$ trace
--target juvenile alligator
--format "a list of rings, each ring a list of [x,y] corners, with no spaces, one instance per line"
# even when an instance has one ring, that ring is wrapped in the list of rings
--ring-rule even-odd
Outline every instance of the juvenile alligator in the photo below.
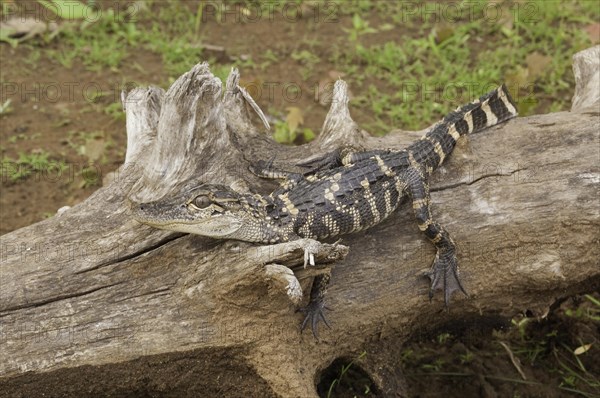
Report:
[[[135,205],[134,216],[138,221],[158,228],[218,238],[270,244],[308,238],[319,240],[360,231],[374,226],[389,216],[406,197],[411,201],[418,227],[438,250],[428,275],[431,281],[429,295],[431,299],[435,290],[443,289],[446,307],[452,293],[458,290],[466,294],[458,275],[455,244],[445,229],[432,218],[428,180],[433,171],[448,157],[460,136],[498,124],[516,116],[516,108],[505,86],[501,87],[452,112],[430,129],[422,138],[403,150],[376,150],[357,152],[347,148],[339,149],[303,165],[311,167],[309,172],[303,174],[274,170],[268,162],[262,162],[252,171],[263,177],[284,179],[282,186],[267,196],[237,192],[226,186],[214,184],[202,184],[195,188],[159,201]],[[327,324],[324,314],[324,294],[329,281],[329,273],[315,277],[301,330],[310,322],[316,338],[319,318]],[[307,250],[304,257],[314,264],[313,253]]]

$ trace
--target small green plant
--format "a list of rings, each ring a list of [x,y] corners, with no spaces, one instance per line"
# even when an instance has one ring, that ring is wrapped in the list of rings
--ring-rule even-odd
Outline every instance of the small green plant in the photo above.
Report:
[[[120,102],[116,102],[108,105],[104,108],[104,113],[112,117],[114,120],[118,121],[125,120],[125,114],[123,111],[123,106]]]
[[[65,69],[71,69],[74,63],[74,61],[77,55],[76,51],[63,49],[59,50],[54,50],[50,49],[48,52],[49,57],[54,59],[62,65]]]
[[[50,153],[43,151],[33,151],[29,153],[20,152],[18,159],[4,158],[2,160],[2,179],[7,178],[14,182],[25,179],[35,173],[40,173],[57,174],[62,172],[67,167],[65,163],[61,161],[53,161],[49,159]]]
[[[98,168],[91,166],[84,167],[81,171],[81,176],[83,180],[80,184],[80,188],[84,189],[89,187],[100,186],[102,181],[101,178],[101,173]]]
[[[299,131],[297,130],[290,130],[289,125],[285,122],[277,122],[274,124],[275,130],[273,137],[277,142],[290,145],[294,143],[301,134],[305,142],[309,142],[315,138],[315,133],[309,128],[304,128]]]
[[[518,331],[521,340],[525,340],[525,338],[527,330],[527,326],[530,322],[530,318],[524,317],[524,316],[520,318],[514,317],[516,318],[511,319],[511,323]]]
[[[99,72],[107,68],[115,70],[126,56],[129,48],[138,44],[142,34],[137,28],[134,21],[129,21],[127,13],[117,12],[110,8],[97,14],[93,9],[81,3],[70,0],[63,2],[59,6],[47,1],[41,2],[44,6],[56,12],[62,17],[79,20],[82,14],[89,17],[79,24],[69,23],[59,30],[61,42],[67,44],[62,48],[48,51],[48,55],[66,68],[71,68],[77,60],[81,60],[88,70]],[[88,18],[94,17],[93,22]]]
[[[453,336],[449,333],[442,333],[437,336],[437,340],[438,344],[444,344],[448,339],[452,337]]]
[[[414,359],[415,354],[413,350],[409,348],[403,350],[401,355],[401,359],[404,361],[406,361]]]
[[[312,52],[308,50],[303,50],[299,51],[296,51],[291,54],[291,58],[299,62],[304,65],[311,67],[318,63],[320,60],[320,58]]]
[[[263,68],[273,63],[279,62],[279,58],[277,54],[272,50],[271,49],[267,49],[262,55],[263,59],[265,60],[264,63],[266,65],[261,64],[261,68]]]
[[[426,371],[433,372],[438,372],[442,369],[445,362],[443,359],[439,358],[434,361],[434,362],[427,364],[425,364],[421,365],[422,369]]]
[[[566,390],[579,393],[584,396],[592,396],[576,389],[586,387],[597,391],[600,390],[600,379],[596,376],[588,371],[579,357],[587,352],[587,350],[583,350],[578,353],[578,350],[573,350],[565,344],[560,345],[565,349],[563,350],[556,348],[553,351],[554,356],[560,367],[558,371],[562,379],[560,387]],[[571,353],[571,355],[567,355],[564,353]]]
[[[315,65],[319,63],[320,59],[317,55],[312,52],[308,50],[304,50],[292,53],[291,58],[297,61],[303,65],[300,71],[303,80],[307,80],[311,76],[314,71]]]
[[[579,305],[575,311],[569,308],[565,312],[566,315],[577,319],[586,319],[597,322],[600,321],[600,301],[599,301],[591,295],[587,294],[583,297],[589,302],[589,305]]]
[[[34,67],[39,64],[40,59],[42,55],[42,51],[38,48],[29,46],[29,51],[28,55],[24,58],[23,63],[31,67]],[[48,50],[49,52],[52,50]]]
[[[303,111],[297,107],[288,107],[287,109],[288,113],[285,121],[279,121],[274,124],[275,130],[273,137],[277,142],[284,144],[293,144],[299,136],[305,142],[309,142],[315,138],[314,132],[309,128],[300,128],[304,122]]]
[[[24,140],[27,138],[25,134],[17,134],[9,136],[8,141],[9,143],[13,144],[17,142],[19,140]]]
[[[357,42],[359,37],[363,35],[377,32],[377,29],[373,28],[369,26],[369,22],[361,18],[360,14],[357,13],[352,16],[352,29],[344,29],[348,34],[348,40],[352,42]]]
[[[11,105],[12,101],[11,99],[7,99],[4,103],[0,104],[0,115],[8,115],[8,114],[13,112],[13,109]]]
[[[461,364],[467,364],[471,362],[475,357],[475,356],[472,352],[467,349],[467,351],[463,354],[460,355],[459,358],[461,362]]]

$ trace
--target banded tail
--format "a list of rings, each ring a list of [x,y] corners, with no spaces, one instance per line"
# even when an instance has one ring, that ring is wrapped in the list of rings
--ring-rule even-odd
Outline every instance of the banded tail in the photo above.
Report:
[[[458,108],[446,116],[419,140],[407,148],[413,155],[417,161],[429,167],[432,171],[436,169],[452,151],[457,141],[460,136],[476,132],[503,122],[517,116],[516,106],[504,84],[496,89],[482,96],[477,100]]]

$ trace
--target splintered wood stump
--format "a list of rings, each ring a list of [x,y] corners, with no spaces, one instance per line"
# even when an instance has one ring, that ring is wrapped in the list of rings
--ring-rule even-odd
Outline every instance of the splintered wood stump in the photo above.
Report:
[[[332,105],[317,141],[296,148],[279,145],[271,140],[260,122],[260,111],[238,84],[239,74],[233,69],[224,89],[205,64],[196,65],[165,92],[158,88],[135,89],[124,96],[127,118],[128,145],[125,164],[113,175],[112,181],[83,202],[51,218],[1,237],[0,300],[0,395],[26,396],[43,390],[48,396],[83,396],[131,394],[204,394],[303,397],[316,396],[315,386],[321,372],[336,358],[353,357],[368,344],[370,353],[361,364],[384,397],[403,392],[397,358],[377,353],[377,342],[387,338],[400,345],[412,335],[456,320],[475,327],[483,319],[506,318],[525,311],[543,317],[556,299],[600,287],[599,246],[599,92],[584,92],[587,81],[598,77],[598,56],[581,60],[593,73],[580,73],[578,80],[587,106],[564,112],[519,118],[472,136],[460,145],[432,181],[433,214],[458,243],[462,279],[471,298],[454,295],[449,312],[444,311],[442,294],[428,301],[428,282],[422,275],[434,258],[434,249],[417,228],[410,208],[404,208],[375,228],[344,238],[341,245],[325,245],[317,263],[322,267],[334,266],[327,301],[332,329],[321,327],[319,341],[298,329],[302,317],[286,291],[294,269],[306,295],[314,270],[302,270],[303,252],[297,242],[266,246],[166,232],[140,224],[131,218],[129,201],[150,201],[201,182],[228,184],[239,190],[267,193],[274,188],[273,182],[260,180],[247,171],[251,162],[276,156],[276,165],[289,165],[344,144],[365,148],[403,148],[421,133],[396,132],[377,139],[360,130],[349,115],[346,83],[336,82]]]

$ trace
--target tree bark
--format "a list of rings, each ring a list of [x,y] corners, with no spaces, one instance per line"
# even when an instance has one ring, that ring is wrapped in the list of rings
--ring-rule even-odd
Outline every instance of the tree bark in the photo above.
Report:
[[[431,181],[434,215],[458,243],[462,280],[471,298],[455,295],[448,313],[444,311],[442,294],[427,300],[428,281],[421,276],[434,259],[434,248],[418,230],[410,209],[405,207],[379,225],[365,232],[344,237],[341,244],[323,244],[317,260],[318,268],[332,267],[332,283],[326,297],[332,329],[320,328],[320,340],[299,331],[300,315],[289,289],[296,273],[305,294],[316,270],[304,268],[301,241],[265,246],[161,231],[135,222],[130,215],[128,199],[146,202],[203,181],[229,184],[237,189],[268,193],[275,184],[258,179],[246,170],[253,160],[276,157],[276,165],[289,165],[344,144],[365,148],[403,148],[423,132],[395,132],[381,138],[370,137],[351,120],[345,82],[336,82],[332,105],[318,139],[304,146],[291,147],[275,144],[259,124],[258,109],[238,84],[238,72],[233,70],[224,89],[203,63],[179,78],[167,92],[156,88],[136,89],[124,96],[127,118],[128,145],[125,164],[113,175],[110,182],[83,202],[49,219],[0,237],[1,258],[0,279],[0,390],[11,397],[41,389],[53,396],[91,396],[99,392],[216,393],[241,397],[243,389],[266,396],[313,397],[320,372],[338,357],[354,357],[361,347],[386,337],[402,343],[415,333],[452,321],[513,316],[526,310],[542,318],[556,299],[600,287],[599,246],[599,93],[586,91],[584,78],[577,80],[587,106],[566,112],[518,118],[465,139]],[[401,393],[401,382],[384,357],[372,357],[363,364],[384,397]],[[596,56],[595,72],[579,74],[596,78],[599,70]]]

